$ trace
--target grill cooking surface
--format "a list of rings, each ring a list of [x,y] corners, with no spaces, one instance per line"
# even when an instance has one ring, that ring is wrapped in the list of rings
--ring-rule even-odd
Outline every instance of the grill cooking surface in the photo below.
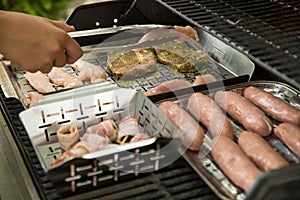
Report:
[[[138,177],[134,180],[123,183],[117,183],[107,187],[105,187],[95,191],[72,197],[72,199],[77,199],[97,197],[105,199],[190,199],[194,198],[209,199],[218,199],[212,190],[204,183],[183,158],[179,158],[177,161],[167,167],[153,173],[148,176]],[[2,113],[9,119],[10,123],[8,124],[19,147],[25,162],[40,194],[42,199],[57,199],[60,197],[56,192],[52,183],[48,179],[38,160],[37,156],[26,132],[19,118],[19,113],[24,109],[21,103],[17,100],[13,98],[5,98],[1,89],[1,103]]]
[[[230,44],[243,51],[257,64],[269,73],[270,73],[278,79],[286,82],[299,89],[300,87],[300,70],[299,66],[300,50],[300,30],[299,26],[300,21],[299,2],[294,0],[265,1],[261,0],[237,1],[233,0],[229,1],[216,0],[199,0],[195,1],[183,0],[162,0],[168,5],[206,29]]]

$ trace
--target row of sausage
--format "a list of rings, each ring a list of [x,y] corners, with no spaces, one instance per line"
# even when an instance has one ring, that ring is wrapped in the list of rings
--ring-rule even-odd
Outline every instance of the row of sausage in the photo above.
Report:
[[[272,134],[278,138],[295,154],[300,158],[300,111],[283,100],[257,87],[250,86],[242,90],[242,95],[234,91],[221,91],[211,94],[212,98],[201,93],[194,93],[188,98],[187,105],[181,105],[172,101],[164,101],[158,106],[178,128],[182,133],[184,145],[190,150],[199,151],[203,144],[206,133],[212,140],[210,156],[234,184],[246,191],[250,189],[261,174],[266,171],[280,168],[289,165],[288,161],[283,158],[280,154],[271,147],[265,138]],[[232,123],[238,124],[242,126],[242,131],[237,133],[234,129]]]

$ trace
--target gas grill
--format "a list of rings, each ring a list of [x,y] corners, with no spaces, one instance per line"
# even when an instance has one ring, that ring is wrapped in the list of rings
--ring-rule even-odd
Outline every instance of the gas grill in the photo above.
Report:
[[[67,18],[67,23],[75,26],[78,31],[95,30],[99,28],[106,28],[138,24],[184,25],[188,24],[197,28],[202,31],[204,36],[216,38],[220,45],[227,45],[239,53],[247,56],[256,65],[253,74],[251,70],[233,71],[235,73],[221,72],[219,78],[224,80],[225,86],[249,81],[249,77],[253,80],[263,80],[280,81],[300,90],[300,77],[299,58],[300,54],[299,41],[300,34],[299,23],[300,19],[299,2],[290,0],[268,1],[253,0],[247,1],[223,1],[157,0],[153,1],[143,0],[110,0],[104,2],[80,6]],[[65,199],[190,199],[229,199],[224,194],[210,186],[211,182],[205,180],[205,176],[199,176],[199,168],[195,167],[188,159],[181,157],[170,165],[156,171],[124,181],[117,182],[100,188],[65,196]],[[3,150],[4,154],[13,154],[15,158],[8,162],[12,165],[17,161],[21,166],[12,166],[16,176],[15,180],[17,184],[12,187],[19,193],[18,197],[48,199],[59,199],[63,196],[58,192],[41,165],[29,136],[20,120],[19,115],[24,110],[24,103],[15,98],[7,97],[4,90],[5,86],[1,84],[1,110],[3,117],[1,124],[6,136],[0,136],[10,144]],[[297,198],[300,194],[296,192],[300,181],[299,164],[269,173],[259,180],[256,185],[245,199],[270,199]],[[96,44],[107,39],[113,35],[113,34],[95,34],[75,37],[81,46],[88,46]],[[226,52],[219,48],[214,46],[209,54],[218,61],[226,58]],[[246,60],[240,61],[234,60],[233,64],[229,62],[223,65],[252,64]],[[101,57],[93,62],[101,63]],[[0,195],[6,197],[10,195],[3,195],[4,191],[0,191]],[[199,90],[208,89],[199,86]],[[164,94],[157,98],[162,100]],[[237,196],[236,200],[245,196]],[[218,69],[224,69],[221,64]],[[141,89],[134,86],[133,89]]]

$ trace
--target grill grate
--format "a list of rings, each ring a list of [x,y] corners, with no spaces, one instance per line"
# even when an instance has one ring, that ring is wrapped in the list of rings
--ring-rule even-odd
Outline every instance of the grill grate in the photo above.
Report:
[[[300,69],[299,71],[300,57],[300,5],[298,1],[289,0],[267,1],[259,0],[239,1],[231,0],[227,1],[217,0],[198,0],[194,1],[186,0],[181,1],[177,0],[163,0],[169,6],[200,25],[205,29],[247,54],[258,66],[277,77],[278,80],[283,81],[299,89],[300,87]]]
[[[72,197],[72,199],[92,198],[115,199],[196,199],[219,199],[215,194],[196,173],[183,158],[180,158],[170,165],[162,169],[152,173],[148,176],[144,176],[138,177],[134,180],[118,183],[96,190],[80,194]],[[59,199],[60,197],[46,175],[41,165],[32,145],[29,137],[24,127],[19,118],[19,113],[24,110],[24,108],[20,101],[14,98],[6,98],[1,88],[0,93],[0,104],[1,110],[5,118],[21,154],[38,192],[40,195],[41,199]]]

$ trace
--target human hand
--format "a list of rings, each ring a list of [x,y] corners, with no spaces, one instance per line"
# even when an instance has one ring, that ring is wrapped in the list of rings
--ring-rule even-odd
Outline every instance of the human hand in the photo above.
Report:
[[[60,67],[64,66],[66,64],[71,64],[73,63],[82,56],[83,52],[78,43],[67,34],[67,32],[74,31],[74,27],[69,25],[62,21],[56,21],[41,17],[21,13],[2,11],[0,11],[0,53],[4,55],[5,58],[13,62],[17,65],[30,72],[40,71],[46,73],[50,71],[53,66]]]

